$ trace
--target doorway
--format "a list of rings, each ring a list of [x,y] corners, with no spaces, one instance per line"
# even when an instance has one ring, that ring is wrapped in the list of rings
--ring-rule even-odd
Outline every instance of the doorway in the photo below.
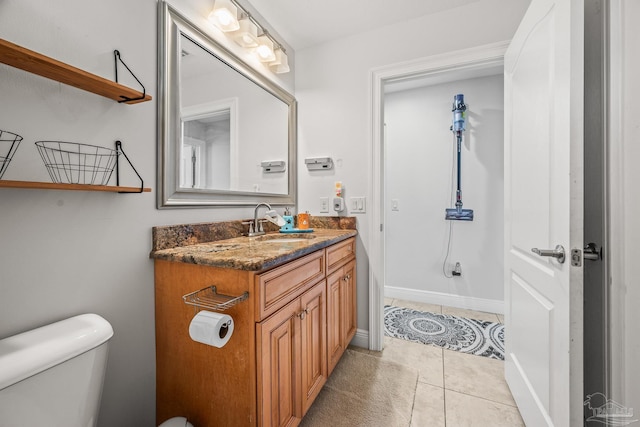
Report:
[[[387,195],[385,190],[384,157],[385,153],[384,104],[384,86],[392,82],[396,84],[413,84],[417,81],[426,79],[432,82],[458,80],[494,74],[497,69],[501,70],[503,66],[503,57],[507,46],[506,42],[489,45],[440,55],[413,62],[374,70],[372,74],[373,89],[372,98],[372,156],[373,160],[372,177],[372,207],[369,291],[369,349],[381,351],[384,337],[383,320],[384,290],[386,273],[385,236],[385,202]]]
[[[435,79],[428,77],[400,83],[385,83],[384,102],[385,138],[384,168],[386,201],[385,206],[385,297],[502,314],[504,297],[503,274],[503,187],[504,95],[503,69],[499,66],[476,71],[476,76],[460,78],[455,70]],[[465,130],[461,132],[460,151],[460,183],[462,206],[475,212],[473,221],[445,220],[445,210],[455,208],[457,181],[457,139],[451,130],[453,98],[463,94],[465,109],[464,118]]]
[[[373,153],[372,238],[370,272],[370,286],[369,349],[381,351],[384,334],[383,317],[388,255],[384,250],[389,243],[385,237],[389,223],[387,203],[392,196],[386,186],[385,164],[388,153],[385,147],[389,131],[384,124],[385,86],[392,84],[405,89],[414,86],[466,79],[493,74],[496,68],[503,69],[502,56],[507,45],[495,45],[429,59],[420,62],[377,70],[373,74]],[[592,171],[585,176],[585,228],[585,243],[593,241],[602,246],[605,242],[606,199],[604,178],[606,154],[603,119],[606,107],[602,90],[593,89],[585,93],[585,170]],[[585,393],[595,390],[607,394],[610,387],[608,380],[607,325],[606,263],[585,261],[585,329],[591,332],[585,342],[585,364],[584,369]],[[594,12],[603,10],[598,6],[602,0],[594,0],[591,4],[594,13],[587,13],[586,32],[595,38],[584,43],[592,48],[586,53],[585,87],[603,88],[605,75],[602,67],[604,27],[602,16]],[[396,288],[393,297],[449,305],[451,300],[440,299],[445,292],[423,293],[424,298],[415,298],[416,293],[409,290]],[[487,306],[483,311],[499,311]]]

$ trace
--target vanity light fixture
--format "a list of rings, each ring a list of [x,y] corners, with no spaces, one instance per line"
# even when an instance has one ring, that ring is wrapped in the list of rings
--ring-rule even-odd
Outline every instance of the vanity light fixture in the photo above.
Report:
[[[237,17],[237,7],[232,0],[215,0],[213,8],[208,17],[209,20],[221,30],[224,32],[237,31],[240,27]]]
[[[242,47],[252,50],[261,62],[265,63],[275,73],[285,73],[290,71],[288,60],[284,47],[268,33],[266,29],[261,25],[235,0],[215,0],[213,9],[209,15],[209,20],[220,29],[227,34],[229,38]],[[240,18],[238,21],[238,11]]]
[[[288,64],[288,58],[286,54],[282,48],[275,51],[276,60],[270,63],[269,65],[272,70],[273,71],[278,74],[283,73],[289,72],[290,68]]]
[[[258,47],[258,28],[249,17],[248,15],[244,14],[239,23],[239,29],[231,35],[233,39],[236,43],[242,47],[247,48],[254,48]]]
[[[276,58],[274,51],[274,44],[266,32],[258,38],[258,46],[256,49],[256,54],[258,55],[258,59],[262,62],[273,62]]]

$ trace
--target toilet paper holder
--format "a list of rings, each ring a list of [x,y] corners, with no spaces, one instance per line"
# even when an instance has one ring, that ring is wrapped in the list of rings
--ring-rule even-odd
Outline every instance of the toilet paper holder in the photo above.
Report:
[[[224,311],[249,298],[248,290],[239,296],[230,296],[218,293],[216,287],[217,286],[209,286],[182,296],[185,303],[201,309],[207,309],[217,311]]]

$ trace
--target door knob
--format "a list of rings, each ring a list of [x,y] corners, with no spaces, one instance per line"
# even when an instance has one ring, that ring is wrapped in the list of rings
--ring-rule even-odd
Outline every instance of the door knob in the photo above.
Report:
[[[540,256],[547,257],[552,257],[557,259],[559,263],[564,263],[565,259],[565,251],[562,245],[558,245],[553,249],[543,249],[533,248],[530,250]]]
[[[600,248],[594,243],[588,243],[584,248],[583,255],[583,259],[588,260],[597,261],[602,259],[602,248]]]

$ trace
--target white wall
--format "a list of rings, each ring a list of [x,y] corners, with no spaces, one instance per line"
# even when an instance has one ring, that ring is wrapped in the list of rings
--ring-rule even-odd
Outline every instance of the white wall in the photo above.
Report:
[[[447,52],[508,40],[512,37],[528,5],[528,0],[509,1],[481,0],[468,6],[378,29],[374,31],[296,51],[296,96],[299,102],[299,210],[309,210],[311,214],[319,214],[320,205],[319,197],[331,196],[335,180],[340,180],[345,184],[345,197],[366,196],[370,199],[371,183],[371,89],[370,74],[375,68]],[[358,329],[368,330],[368,256],[370,208],[367,213],[358,215]],[[336,162],[336,169],[322,173],[311,173],[304,167],[303,158],[315,156],[331,156]]]
[[[628,408],[633,408],[635,420],[640,413],[640,382],[636,373],[640,354],[640,338],[637,330],[640,319],[638,304],[640,297],[640,264],[638,260],[640,256],[638,216],[640,209],[640,194],[637,187],[640,176],[638,165],[640,158],[640,107],[637,102],[640,86],[637,76],[640,71],[640,58],[636,47],[640,32],[636,23],[640,15],[640,3],[617,0],[612,2],[612,44],[610,126],[609,155],[610,167],[609,172],[610,182],[609,187],[611,204],[609,224],[611,233],[609,257],[611,264],[609,273],[611,280],[610,285],[611,299],[609,303],[611,324],[610,335],[613,348],[611,353],[613,389],[609,397]]]
[[[502,253],[503,217],[503,76],[497,75],[456,81],[385,94],[384,100],[386,183],[385,212],[386,294],[441,304],[444,297],[451,304],[476,308],[494,307],[501,313],[503,304],[503,264]],[[456,149],[455,137],[451,131],[453,96],[459,93],[464,94],[467,107],[467,124],[462,143],[462,197],[464,208],[474,210],[474,221],[445,221],[444,209],[454,207],[456,179],[454,170]],[[449,277],[456,262],[461,262],[463,275],[447,279],[442,271],[447,249],[450,226],[452,236],[446,272]],[[392,209],[392,200],[397,200],[398,211]],[[478,302],[485,303],[483,307],[473,306]]]
[[[81,313],[96,312],[111,322],[116,332],[111,343],[99,425],[126,427],[155,426],[155,350],[153,262],[149,258],[152,226],[252,217],[252,209],[206,209],[156,210],[156,101],[135,105],[125,105],[0,64],[0,128],[20,134],[25,138],[3,179],[45,181],[49,178],[33,143],[43,139],[64,140],[111,146],[117,138],[122,140],[126,152],[153,193],[127,194],[9,189],[0,190],[0,338]],[[113,49],[119,49],[124,60],[156,98],[156,0],[113,0],[105,2],[66,0],[47,2],[36,0],[2,0],[0,4],[0,37],[107,78],[113,78]],[[195,15],[206,16],[212,2],[201,0],[183,0],[178,3]],[[292,93],[293,73],[275,78]],[[121,70],[121,80],[134,88],[136,83],[125,79],[126,72]],[[135,185],[134,179],[124,183]]]

